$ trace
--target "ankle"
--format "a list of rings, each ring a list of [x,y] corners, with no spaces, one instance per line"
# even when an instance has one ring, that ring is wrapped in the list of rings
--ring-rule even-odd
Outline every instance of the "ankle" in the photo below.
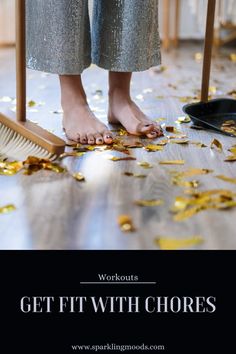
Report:
[[[80,75],[62,75],[58,77],[60,78],[61,95],[61,102],[62,106],[78,104],[83,105],[87,105],[87,100]]]
[[[113,87],[115,88],[110,88],[108,94],[110,104],[111,103],[115,102],[113,101],[120,102],[118,101],[127,102],[131,102],[131,100],[130,93],[126,91],[122,88],[118,87]]]
[[[63,109],[68,107],[72,107],[76,105],[77,106],[86,106],[88,105],[87,101],[86,96],[81,95],[77,93],[77,94],[72,93],[68,92],[63,92],[61,95],[61,105]]]

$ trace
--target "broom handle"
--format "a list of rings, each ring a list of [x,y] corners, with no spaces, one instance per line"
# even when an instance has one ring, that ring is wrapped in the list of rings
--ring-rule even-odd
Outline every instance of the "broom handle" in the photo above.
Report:
[[[17,121],[24,122],[26,121],[26,41],[25,36],[26,38],[25,29],[26,25],[25,24],[25,0],[16,0],[16,96],[17,102],[16,113]]]
[[[215,16],[216,0],[208,0],[208,8],[207,12],[206,31],[205,37],[204,56],[203,65],[202,78],[201,99],[202,102],[208,102],[209,87],[210,77],[211,65],[212,53],[214,34],[214,24]]]

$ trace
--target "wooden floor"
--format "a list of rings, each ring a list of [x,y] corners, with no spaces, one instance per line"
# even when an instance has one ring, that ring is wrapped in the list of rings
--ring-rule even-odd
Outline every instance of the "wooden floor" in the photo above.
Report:
[[[169,170],[185,170],[190,167],[214,169],[212,174],[198,178],[201,182],[200,190],[207,190],[217,188],[236,190],[236,186],[213,177],[220,174],[236,178],[236,163],[226,163],[223,158],[230,153],[226,150],[236,143],[236,139],[208,132],[190,129],[190,124],[183,124],[179,127],[191,141],[199,141],[206,144],[208,148],[200,148],[192,144],[186,145],[168,144],[162,152],[148,152],[143,149],[134,149],[133,154],[138,160],[115,162],[107,159],[105,155],[124,156],[118,152],[90,152],[79,158],[65,158],[64,163],[70,172],[80,171],[86,176],[86,182],[80,184],[68,174],[57,174],[47,171],[41,171],[30,176],[20,174],[10,177],[0,175],[0,206],[12,203],[17,207],[16,211],[8,214],[0,214],[0,249],[159,249],[154,241],[156,237],[169,237],[179,239],[200,235],[204,241],[193,249],[236,249],[236,230],[235,225],[236,209],[222,211],[214,210],[204,211],[183,222],[174,222],[170,210],[176,195],[183,195],[183,189],[170,183]],[[132,84],[133,96],[144,111],[154,119],[166,117],[165,125],[172,125],[182,113],[182,104],[178,97],[193,96],[200,86],[201,62],[194,59],[194,54],[202,50],[201,44],[182,44],[180,49],[163,55],[163,64],[167,69],[161,72],[156,69],[134,75]],[[57,76],[28,71],[28,100],[44,103],[40,106],[32,108],[28,116],[32,120],[39,122],[44,127],[62,135],[61,126],[62,114],[51,113],[60,110],[58,81]],[[92,109],[105,123],[107,107],[107,75],[105,71],[93,66],[84,73],[84,81]],[[229,54],[236,50],[228,48],[215,55],[211,85],[217,88],[216,95],[223,95],[236,88],[236,63],[229,60]],[[0,96],[14,96],[14,51],[10,49],[0,49]],[[122,233],[117,223],[117,217],[122,214],[128,214],[132,216],[136,231],[132,233]],[[163,199],[165,203],[160,206],[143,208],[132,204],[136,199]],[[168,159],[182,159],[186,161],[184,166],[169,166],[159,165],[158,161]],[[221,153],[208,147],[215,137],[222,142],[225,150]],[[122,175],[125,171],[148,174],[146,178],[135,178]],[[137,165],[137,161],[147,161],[155,166],[151,169],[144,169]],[[1,102],[0,107],[15,106],[11,103]]]

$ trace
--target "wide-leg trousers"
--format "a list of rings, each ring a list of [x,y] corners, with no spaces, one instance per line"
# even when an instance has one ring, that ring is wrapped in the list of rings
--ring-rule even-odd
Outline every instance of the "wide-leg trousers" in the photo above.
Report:
[[[92,63],[110,71],[125,72],[143,71],[153,66],[159,65],[161,60],[160,49],[160,41],[158,27],[158,0],[94,0],[92,26],[90,24],[88,6],[88,0],[26,0],[27,57],[27,66],[32,69],[58,74],[73,75],[79,74]]]

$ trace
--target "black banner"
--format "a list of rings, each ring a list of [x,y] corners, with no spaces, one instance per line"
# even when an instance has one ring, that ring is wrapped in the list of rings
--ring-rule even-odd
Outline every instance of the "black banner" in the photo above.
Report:
[[[1,352],[5,354],[20,352],[24,353],[123,352],[212,353],[217,350],[223,353],[230,353],[234,351],[233,323],[236,313],[235,298],[235,252],[198,252],[112,251],[77,251],[19,252],[2,252],[0,257],[1,269]]]

